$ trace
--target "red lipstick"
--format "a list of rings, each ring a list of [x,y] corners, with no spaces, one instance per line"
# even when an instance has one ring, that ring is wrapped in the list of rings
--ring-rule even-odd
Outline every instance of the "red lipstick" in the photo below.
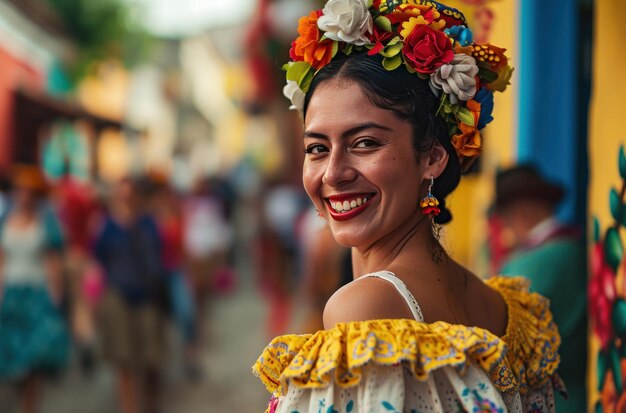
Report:
[[[375,194],[369,193],[367,194],[352,194],[338,195],[330,197],[326,199],[330,216],[337,221],[344,221],[349,220],[357,216],[363,212],[369,205]],[[361,205],[351,209],[347,211],[338,212],[333,208],[331,203],[341,202],[350,199],[354,199],[356,198],[365,198],[368,200]]]

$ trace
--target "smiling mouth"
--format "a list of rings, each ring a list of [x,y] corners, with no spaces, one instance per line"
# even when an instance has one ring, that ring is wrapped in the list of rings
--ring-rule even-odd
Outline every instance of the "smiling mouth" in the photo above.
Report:
[[[330,215],[337,220],[344,220],[352,218],[360,213],[367,208],[371,200],[376,195],[372,193],[367,194],[356,194],[347,196],[335,197],[330,197],[326,199],[329,209]]]

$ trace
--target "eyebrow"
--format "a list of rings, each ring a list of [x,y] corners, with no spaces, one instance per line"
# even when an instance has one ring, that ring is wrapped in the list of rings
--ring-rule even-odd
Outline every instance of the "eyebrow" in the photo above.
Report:
[[[355,126],[345,131],[341,134],[341,138],[344,139],[351,136],[368,129],[376,129],[386,131],[392,131],[392,129],[374,122],[367,122]],[[304,138],[313,138],[324,139],[328,140],[328,136],[324,134],[311,131],[305,131],[303,137]]]

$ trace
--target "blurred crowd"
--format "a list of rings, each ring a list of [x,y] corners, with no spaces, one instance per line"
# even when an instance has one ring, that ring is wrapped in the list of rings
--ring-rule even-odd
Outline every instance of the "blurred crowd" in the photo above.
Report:
[[[310,215],[303,193],[291,185],[278,182],[267,184],[265,190],[251,192],[234,181],[216,178],[199,179],[187,193],[174,188],[165,174],[155,173],[123,178],[108,185],[95,185],[67,174],[52,180],[36,165],[14,165],[1,184],[0,202],[0,380],[12,384],[18,393],[22,412],[36,412],[41,399],[42,383],[49,376],[63,374],[70,360],[75,360],[87,377],[103,363],[114,371],[120,412],[159,412],[164,375],[173,358],[186,379],[194,381],[202,378],[212,367],[202,365],[200,354],[211,334],[211,303],[214,297],[232,292],[238,286],[241,276],[237,255],[245,257],[243,265],[252,270],[252,282],[266,301],[269,310],[265,330],[268,337],[287,331],[294,324],[292,305],[305,258],[303,252],[305,234],[317,232],[321,219]],[[178,354],[173,354],[172,331],[179,345]],[[322,298],[311,306],[312,313],[326,300]],[[307,328],[322,323],[319,313]],[[329,285],[322,294],[328,296],[337,286]]]

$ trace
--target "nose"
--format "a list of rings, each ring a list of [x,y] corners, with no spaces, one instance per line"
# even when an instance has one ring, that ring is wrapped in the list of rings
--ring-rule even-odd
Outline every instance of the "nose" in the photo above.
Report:
[[[322,178],[322,182],[326,185],[333,187],[338,187],[345,183],[353,181],[356,178],[357,174],[356,170],[349,160],[346,152],[337,150],[331,152]]]

